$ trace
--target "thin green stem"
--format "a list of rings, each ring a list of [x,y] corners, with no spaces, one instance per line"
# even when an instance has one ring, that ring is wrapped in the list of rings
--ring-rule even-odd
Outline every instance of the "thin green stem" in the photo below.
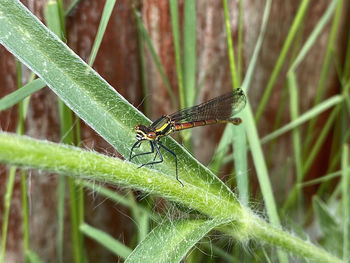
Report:
[[[227,0],[223,0],[223,5],[225,21],[225,25],[227,37],[227,41],[229,58],[229,62],[231,75],[232,81],[233,89],[239,88],[239,84],[237,76],[234,54],[234,49],[232,39],[230,20],[228,8]]]

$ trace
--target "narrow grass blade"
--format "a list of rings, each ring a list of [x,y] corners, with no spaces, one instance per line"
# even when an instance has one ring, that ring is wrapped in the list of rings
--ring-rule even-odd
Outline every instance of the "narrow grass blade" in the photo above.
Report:
[[[231,131],[236,130],[232,134],[232,142],[234,150],[233,157],[235,164],[235,168],[237,181],[240,194],[240,198],[246,206],[248,202],[248,183],[246,175],[247,165],[247,155],[246,142],[245,135],[243,127],[231,127]],[[236,70],[236,66],[234,54],[234,49],[233,45],[229,14],[227,0],[223,0],[223,6],[225,19],[225,23],[227,38],[229,61],[233,86],[233,89],[238,88],[241,86],[239,74]],[[238,52],[242,52],[239,49]]]
[[[92,66],[95,60],[98,51],[102,41],[107,25],[111,15],[116,2],[116,0],[106,0],[103,11],[99,26],[94,42],[90,56],[88,64]]]
[[[303,175],[305,175],[309,170],[314,161],[324,142],[329,134],[339,112],[341,108],[341,104],[338,104],[332,111],[330,115],[322,129],[321,132],[317,138],[316,142],[313,145],[311,150],[308,154],[307,152],[307,158],[305,155],[305,161],[303,167]]]
[[[339,25],[343,9],[343,0],[338,0],[337,3],[336,11],[334,15],[331,29],[329,35],[324,61],[322,67],[314,101],[314,106],[318,105],[322,98],[323,100],[326,83],[329,78],[329,70],[334,54],[334,46],[336,42],[338,30],[340,29]],[[310,121],[306,134],[306,138],[304,142],[304,148],[303,146],[304,153],[308,149],[312,141],[314,132],[313,133],[317,118],[315,118]],[[336,2],[335,0],[332,2]]]
[[[302,170],[301,149],[301,140],[299,128],[298,126],[293,129],[293,139],[294,157],[295,161],[296,179],[296,184],[300,184],[302,182],[303,178]],[[288,75],[288,84],[290,96],[290,106],[291,120],[294,121],[299,117],[298,102],[298,89],[296,81],[296,77],[294,73],[290,72]],[[300,190],[297,194],[299,195],[298,200],[301,200],[301,194]]]
[[[119,257],[123,259],[127,258],[132,251],[133,250],[129,248],[119,241],[115,239],[108,234],[87,224],[81,224],[79,228],[82,233],[94,240],[112,252]]]
[[[67,16],[70,14],[79,3],[81,0],[72,0],[69,4],[68,8],[66,9],[64,15]]]
[[[269,177],[268,172],[263,153],[262,149],[255,124],[253,114],[249,102],[248,102],[245,109],[242,113],[243,118],[245,121],[246,132],[252,155],[255,166],[255,168],[258,178],[260,187],[266,208],[267,214],[269,218],[270,223],[277,228],[281,228],[281,224],[279,218],[275,201]],[[277,250],[279,261],[284,263],[288,262],[288,256],[281,250]]]
[[[342,166],[341,164],[342,172],[342,180],[341,178],[342,191],[343,223],[343,260],[346,261],[349,259],[350,248],[349,246],[350,238],[349,234],[350,224],[350,216],[349,201],[350,179],[349,164],[349,147],[348,145],[344,145],[342,151]]]
[[[333,0],[329,5],[325,12],[310,35],[301,49],[298,53],[298,55],[291,66],[289,70],[290,71],[295,71],[295,70],[303,59],[304,59],[306,55],[318,38],[319,34],[320,34],[327,24],[333,13],[336,7],[337,2],[340,2],[337,0]]]
[[[291,122],[279,129],[262,138],[261,140],[261,144],[264,144],[276,138],[302,124],[311,119],[330,108],[336,105],[342,101],[344,97],[340,95],[336,95],[324,101],[318,105],[301,115],[295,120]]]
[[[141,31],[142,25],[142,20],[140,19],[136,19],[137,25],[137,34],[138,46],[140,62],[140,76],[143,95],[145,97],[149,94],[147,80],[146,61],[146,59],[144,49],[144,42],[142,30]],[[146,99],[144,99],[143,104],[144,112],[146,116],[150,116],[150,102]],[[139,11],[134,10],[135,17],[136,16],[137,16],[139,12]]]
[[[235,89],[239,88],[240,84],[238,81],[236,68],[234,54],[234,49],[232,39],[231,27],[230,22],[228,7],[227,0],[223,0],[223,6],[225,21],[225,25],[227,37],[228,53],[229,57],[229,61],[231,76],[233,89]]]
[[[244,206],[248,207],[249,197],[249,186],[247,153],[247,141],[246,136],[245,129],[249,129],[245,125],[245,121],[241,125],[237,126],[231,127],[233,141],[232,142],[234,148],[233,150],[234,168],[236,176],[237,186],[239,193],[239,199]]]
[[[256,63],[261,47],[264,37],[266,30],[267,25],[270,12],[271,8],[272,0],[266,0],[266,2],[263,17],[259,35],[257,41],[255,45],[254,51],[252,56],[243,82],[242,87],[246,92],[248,92],[256,64]]]
[[[226,125],[225,129],[223,133],[219,143],[215,150],[215,154],[214,152],[213,158],[210,162],[209,166],[210,170],[214,172],[216,174],[218,173],[222,165],[224,157],[226,156],[232,140],[231,135],[232,137],[231,125]]]
[[[141,31],[144,38],[151,54],[153,60],[161,76],[170,98],[174,108],[178,108],[177,104],[178,105],[174,95],[172,91],[170,83],[167,77],[163,66],[158,55],[157,54],[155,49],[149,36],[140,16],[140,15],[136,10],[135,12],[135,16],[137,20],[137,25],[140,26],[139,29]]]
[[[180,220],[176,221],[172,221],[161,224],[151,231],[144,241],[139,244],[125,262],[126,263],[134,263],[173,262],[180,262],[182,258],[184,258],[189,250],[202,238],[211,230],[215,227],[223,223],[222,221],[212,220],[204,221],[206,220]],[[164,244],[168,244],[165,247]]]
[[[196,1],[185,1],[184,6],[184,21],[183,32],[184,36],[183,45],[183,62],[184,60],[183,68],[183,84],[185,95],[186,102],[186,106],[191,106],[195,103],[196,93],[196,61],[197,57],[196,46],[196,16],[197,18],[196,9]]]
[[[282,48],[281,52],[278,58],[274,68],[267,85],[262,98],[258,106],[257,111],[255,117],[256,122],[258,123],[265,107],[270,96],[274,85],[277,79],[279,73],[282,67],[294,38],[294,37],[298,30],[302,22],[302,20],[306,12],[308,5],[310,1],[308,0],[302,0],[290,30]]]
[[[11,203],[14,184],[16,171],[16,167],[11,167],[10,169],[6,187],[6,191],[4,197],[4,209],[3,216],[2,221],[3,219],[2,225],[1,234],[1,242],[0,261],[2,263],[4,263],[6,248],[7,235],[8,231],[8,227],[10,211],[10,207]]]
[[[237,70],[237,75],[238,81],[237,81],[241,86],[242,80],[242,71],[243,65],[242,61],[243,53],[242,45],[243,41],[243,0],[239,0],[238,6],[239,4],[238,11],[238,49],[237,47],[238,52],[237,65],[238,63]]]
[[[187,106],[186,103],[184,87],[183,82],[183,72],[181,58],[180,42],[180,37],[178,7],[178,1],[176,0],[170,0],[169,2],[171,18],[172,31],[173,35],[173,39],[175,55],[176,68],[177,72],[178,82],[180,101],[180,106],[181,108],[185,108]]]
[[[40,79],[35,79],[22,87],[22,88],[17,90],[6,96],[0,99],[0,111],[1,111],[5,110],[18,103],[27,97],[38,91],[47,85]]]
[[[256,170],[259,182],[260,187],[264,200],[266,207],[267,213],[272,224],[277,227],[281,226],[277,211],[275,200],[273,195],[273,191],[271,186],[268,173],[259,139],[250,105],[248,102],[245,109],[242,113],[243,119],[244,117],[247,136]]]
[[[85,180],[83,180],[78,183],[81,185],[93,192],[94,192],[111,200],[118,204],[120,204],[130,209],[135,209],[134,204],[127,198],[115,191],[109,189],[98,184],[89,182]],[[151,217],[154,221],[160,220],[160,216],[158,214],[154,213],[153,212],[138,204],[135,205],[137,205],[137,209],[140,210],[140,213],[147,213],[149,217]]]

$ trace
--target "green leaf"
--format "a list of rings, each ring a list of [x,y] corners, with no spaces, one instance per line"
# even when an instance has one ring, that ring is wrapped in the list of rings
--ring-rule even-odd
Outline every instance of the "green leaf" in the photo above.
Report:
[[[336,105],[342,101],[343,100],[343,96],[339,95],[335,95],[319,104],[303,114],[291,122],[277,130],[262,138],[261,141],[262,144],[266,143],[280,136],[285,133],[290,131],[302,124],[311,119],[330,108]]]
[[[215,227],[223,223],[222,221],[214,220],[178,220],[164,223],[159,225],[149,233],[145,240],[140,243],[130,255],[124,263],[143,263],[166,262],[172,263],[173,262],[180,262],[182,258],[184,258],[188,251],[202,238],[211,230]]]
[[[87,236],[96,241],[105,247],[116,255],[124,259],[128,257],[132,250],[119,241],[111,237],[111,236],[104,232],[89,225],[84,223],[85,224],[80,225],[79,230],[82,232]]]
[[[104,80],[61,41],[54,35],[19,2],[1,0],[0,5],[0,17],[1,21],[0,34],[0,42],[25,64],[40,76],[57,95],[82,119],[112,145],[125,157],[129,156],[131,147],[135,141],[135,134],[133,127],[139,123],[146,124],[150,122],[121,96]],[[171,138],[164,138],[163,143],[177,155],[179,175],[182,181],[196,185],[216,194],[219,188],[221,196],[235,201],[233,194],[222,182],[191,156]],[[169,154],[164,154],[164,162],[152,168],[164,171],[168,177],[173,179],[172,185],[180,186],[175,179],[175,170],[174,157]],[[135,160],[142,164],[151,159],[146,157]],[[140,150],[145,151],[149,149],[148,143],[141,145]]]

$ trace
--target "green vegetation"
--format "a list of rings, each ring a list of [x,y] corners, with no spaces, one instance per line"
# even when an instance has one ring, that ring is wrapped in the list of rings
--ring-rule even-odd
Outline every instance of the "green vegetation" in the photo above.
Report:
[[[309,262],[347,262],[349,258],[349,187],[349,132],[350,44],[346,52],[345,65],[340,64],[334,45],[344,0],[332,0],[303,46],[296,39],[302,30],[306,11],[310,1],[302,0],[255,115],[249,102],[240,116],[244,121],[240,126],[227,125],[209,169],[194,159],[190,153],[170,137],[164,139],[164,144],[175,152],[181,162],[178,168],[183,187],[175,180],[175,169],[172,156],[165,155],[163,164],[138,169],[137,164],[71,146],[80,144],[80,127],[72,128],[75,120],[81,118],[127,159],[135,139],[133,128],[138,123],[151,123],[145,117],[122,97],[91,68],[96,57],[116,0],[107,0],[88,65],[59,39],[65,37],[65,19],[62,1],[49,1],[45,9],[45,18],[50,31],[33,16],[19,1],[0,0],[0,43],[18,59],[18,90],[0,100],[0,111],[18,104],[19,121],[16,135],[0,131],[0,162],[10,166],[7,182],[1,232],[0,263],[4,262],[10,209],[16,169],[21,169],[24,256],[28,262],[42,262],[37,253],[30,246],[28,221],[27,178],[25,171],[31,169],[57,173],[60,177],[57,192],[58,203],[57,250],[57,262],[64,262],[64,200],[69,196],[72,249],[74,262],[87,262],[84,238],[90,238],[127,262],[178,262],[186,256],[188,262],[219,261],[223,259],[250,262],[272,261],[289,262],[288,256]],[[167,76],[138,11],[134,10],[138,30],[139,44],[144,44],[149,51],[167,89],[173,105],[184,107],[193,105],[196,97],[196,5],[192,0],[184,3],[184,29],[180,28],[178,1],[170,0],[170,7],[179,95],[179,103],[172,91]],[[126,244],[107,233],[84,222],[84,189],[88,189],[129,209],[133,221],[137,224],[133,244]],[[57,94],[61,129],[62,144],[37,140],[24,136],[24,124],[30,95],[42,88],[45,84]],[[332,25],[314,105],[304,113],[300,112],[300,92],[296,75],[296,70],[314,44],[321,32],[330,21]],[[267,0],[258,40],[247,70],[243,77],[242,52],[242,13],[239,17],[238,43],[233,43],[227,0],[223,0],[223,16],[227,34],[228,56],[233,88],[241,87],[248,92],[266,28],[272,1]],[[279,164],[284,169],[295,168],[296,179],[284,203],[278,204],[275,199],[267,158],[261,146],[266,144],[272,149],[278,138],[289,131],[292,135],[291,143],[294,153],[289,163]],[[258,136],[258,124],[283,66],[288,66],[285,89],[290,113],[290,122],[281,126],[277,117],[275,129],[263,138]],[[319,154],[327,136],[334,132],[328,174],[306,183],[305,177]],[[180,218],[158,213],[136,201],[133,193],[135,189],[147,193],[154,198],[160,197],[169,202],[169,207],[185,215]],[[248,156],[250,156],[258,179],[259,192],[266,208],[266,219],[259,217],[260,212],[249,201],[257,197],[251,196],[250,181],[248,177]],[[331,64],[336,64],[341,92],[325,99],[324,89]],[[219,171],[224,164],[233,161],[234,165],[230,178],[235,180],[238,196],[211,171]],[[309,208],[303,205],[303,187],[318,183],[323,183]],[[321,229],[317,245],[307,239],[306,224],[312,219]],[[22,85],[21,61],[40,78]],[[318,117],[326,110],[332,111],[320,133],[314,129]],[[92,181],[121,186],[124,195],[99,185],[95,186]],[[147,90],[146,84],[144,52],[140,49],[143,90]],[[191,150],[191,131],[182,134],[183,143]],[[284,230],[284,222],[291,222],[292,231]],[[210,241],[212,231],[221,236]],[[308,126],[306,135],[300,131],[304,124]],[[234,154],[227,154],[232,144],[234,149]],[[138,164],[143,163],[147,157],[137,159]],[[239,0],[239,12],[245,12]],[[298,50],[291,58],[286,59],[294,50]],[[142,145],[140,150],[146,150],[149,145]],[[238,245],[230,248],[233,239]],[[250,251],[245,246],[251,246],[255,249]],[[286,106],[281,102],[281,109]]]

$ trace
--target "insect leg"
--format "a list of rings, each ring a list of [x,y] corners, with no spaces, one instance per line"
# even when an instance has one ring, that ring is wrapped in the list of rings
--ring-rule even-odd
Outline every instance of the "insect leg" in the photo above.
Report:
[[[177,158],[176,154],[172,151],[166,147],[159,141],[158,140],[158,144],[167,151],[174,156],[175,160],[176,172],[176,179],[182,186],[183,188],[184,186],[184,184],[179,180],[178,175],[178,171]]]
[[[157,143],[158,142],[152,141],[149,142],[151,143],[153,152],[154,152],[154,148],[155,148],[157,152],[155,156],[159,155],[160,160],[156,161],[155,160],[154,162],[155,158],[154,159],[153,161],[143,164],[138,168],[140,168],[144,166],[149,165],[157,164],[163,162],[163,158],[160,151],[158,146]]]
[[[141,146],[136,144],[138,143],[142,144],[140,143],[145,140],[139,140],[141,141],[136,142],[133,146],[131,150],[129,161],[134,158],[140,156],[148,154],[154,153],[154,147],[152,143],[152,141],[148,141],[150,142],[151,150],[150,152],[147,152],[136,154],[135,155],[131,157],[133,149],[135,148],[139,148],[137,147]]]

